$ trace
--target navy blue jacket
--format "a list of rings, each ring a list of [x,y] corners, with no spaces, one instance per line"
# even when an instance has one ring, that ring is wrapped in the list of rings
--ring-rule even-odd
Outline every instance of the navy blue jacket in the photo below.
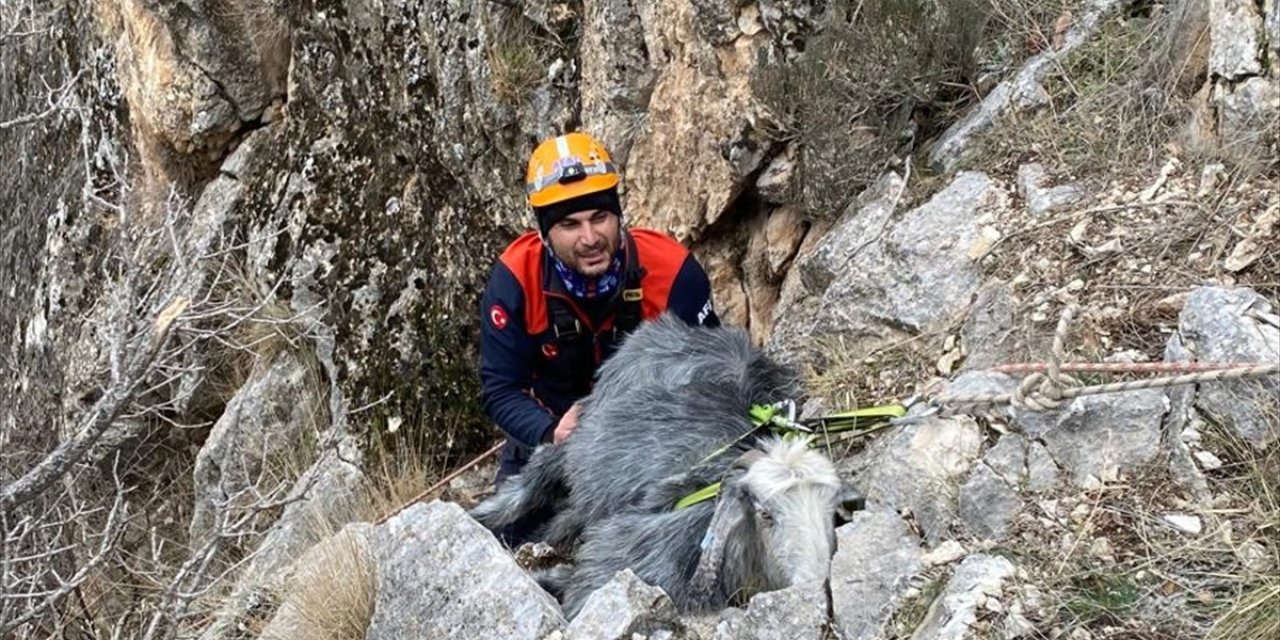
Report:
[[[499,477],[515,473],[524,465],[531,449],[550,440],[560,417],[581,397],[574,390],[563,343],[555,336],[549,314],[548,298],[554,295],[567,302],[583,326],[595,336],[595,369],[615,351],[612,311],[596,324],[569,297],[559,293],[550,278],[558,278],[548,262],[547,250],[535,231],[518,237],[503,253],[492,271],[481,302],[481,358],[482,404],[487,414],[508,436]],[[632,236],[642,271],[641,318],[648,320],[668,311],[694,325],[718,326],[719,322],[713,307],[708,276],[689,251],[672,238],[651,230],[633,229],[626,232]]]

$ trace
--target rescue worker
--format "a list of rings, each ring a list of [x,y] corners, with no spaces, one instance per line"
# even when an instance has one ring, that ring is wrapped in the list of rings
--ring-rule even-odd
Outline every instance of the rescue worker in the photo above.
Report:
[[[528,201],[536,215],[537,229],[520,236],[505,249],[493,269],[481,302],[481,356],[482,404],[489,417],[508,435],[496,482],[519,472],[537,444],[563,441],[575,428],[579,415],[577,401],[589,394],[596,370],[639,323],[668,311],[693,325],[718,326],[707,274],[691,253],[674,239],[657,231],[626,228],[618,193],[619,173],[603,145],[585,133],[571,133],[543,141],[529,159],[525,180]]]

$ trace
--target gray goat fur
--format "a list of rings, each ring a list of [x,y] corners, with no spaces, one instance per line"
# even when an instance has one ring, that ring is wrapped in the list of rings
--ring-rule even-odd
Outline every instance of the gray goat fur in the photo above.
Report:
[[[574,616],[588,594],[628,566],[641,578],[664,589],[683,611],[726,605],[732,597],[781,586],[777,575],[769,576],[762,556],[767,552],[751,518],[742,519],[724,554],[727,558],[713,585],[694,585],[704,540],[721,504],[736,499],[745,514],[760,502],[738,490],[732,465],[749,451],[795,449],[768,437],[768,430],[757,430],[748,417],[749,407],[797,397],[799,382],[793,371],[765,357],[740,329],[691,327],[676,318],[666,316],[642,325],[601,369],[593,393],[585,399],[578,428],[562,445],[539,447],[522,473],[507,480],[495,495],[471,510],[472,516],[491,530],[498,529],[542,508],[556,511],[540,537],[562,551],[578,547],[573,568],[561,567],[541,577],[545,587],[563,595],[567,615]],[[815,452],[805,451],[810,468],[820,459],[818,478],[799,479],[820,488],[817,508],[827,520],[813,524],[833,546],[832,519],[839,484],[829,461]],[[673,504],[687,494],[722,479],[726,485],[720,498],[673,511]]]
[[[585,526],[623,509],[635,508],[658,483],[692,491],[718,480],[729,463],[754,445],[755,437],[734,441],[755,428],[747,415],[752,404],[770,404],[799,394],[798,377],[789,369],[772,361],[751,345],[749,337],[741,329],[692,327],[672,316],[666,315],[640,326],[601,368],[592,393],[583,400],[579,426],[561,446],[539,446],[520,474],[507,480],[495,496],[474,508],[470,514],[483,525],[495,530],[537,511],[551,509],[556,512],[540,538],[560,549],[573,547]],[[720,455],[695,469],[699,462],[715,449],[734,442]],[[648,510],[671,508],[667,505],[647,504]]]

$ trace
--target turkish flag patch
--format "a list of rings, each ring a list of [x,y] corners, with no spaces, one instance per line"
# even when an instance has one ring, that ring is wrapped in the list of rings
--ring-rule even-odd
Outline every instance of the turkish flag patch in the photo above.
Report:
[[[557,345],[553,342],[542,344],[542,352],[547,359],[553,359],[560,353]]]
[[[491,323],[496,329],[501,330],[505,329],[508,323],[508,315],[501,305],[495,304],[489,309],[489,318]]]

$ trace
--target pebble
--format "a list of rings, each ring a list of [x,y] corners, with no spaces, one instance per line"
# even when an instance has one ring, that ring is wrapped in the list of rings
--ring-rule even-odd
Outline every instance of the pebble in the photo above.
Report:
[[[1180,531],[1198,536],[1202,531],[1202,524],[1199,517],[1179,514],[1167,514],[1162,517],[1169,524]]]

